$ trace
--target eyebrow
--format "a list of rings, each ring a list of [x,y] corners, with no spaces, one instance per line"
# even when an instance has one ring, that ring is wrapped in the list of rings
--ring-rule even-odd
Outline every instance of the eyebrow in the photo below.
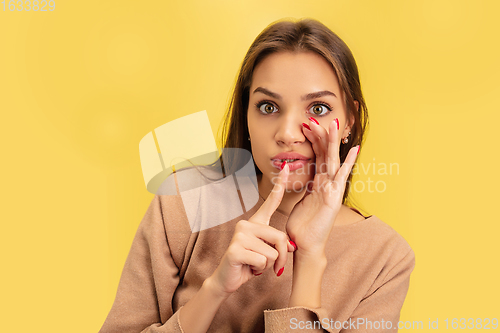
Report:
[[[304,101],[312,99],[319,98],[325,96],[332,96],[337,97],[334,93],[330,91],[324,90],[325,91],[321,91],[307,94],[301,97],[301,100]],[[272,92],[265,88],[261,87],[257,87],[253,92],[253,93],[260,92],[264,94],[279,100],[282,100],[282,96],[276,93]]]

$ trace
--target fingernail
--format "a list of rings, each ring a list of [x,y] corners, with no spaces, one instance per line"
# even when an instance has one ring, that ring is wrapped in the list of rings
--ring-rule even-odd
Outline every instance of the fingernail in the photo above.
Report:
[[[360,146],[361,145],[358,145],[357,156],[359,154]]]
[[[263,273],[255,274],[254,272],[254,276],[258,276],[262,274]]]
[[[284,270],[284,267],[283,267],[278,271],[277,275],[278,277],[281,276]]]
[[[297,245],[291,240],[289,240],[289,243],[293,246],[296,251],[297,249]]]
[[[284,170],[283,169],[286,164],[286,161],[285,161],[281,164],[280,169],[280,170]]]
[[[318,121],[312,117],[308,117],[310,118],[308,119],[317,125],[319,125]]]
[[[315,118],[311,117],[308,118],[308,119],[318,125],[319,125],[319,123]]]
[[[337,124],[337,130],[339,130],[339,123],[338,118],[335,118],[335,120]]]
[[[306,128],[306,129],[311,130],[309,126],[310,125],[308,125],[304,123],[301,124]]]

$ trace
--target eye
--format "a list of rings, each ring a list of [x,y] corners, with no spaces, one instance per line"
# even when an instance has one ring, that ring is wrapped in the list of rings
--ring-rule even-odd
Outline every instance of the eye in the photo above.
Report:
[[[257,102],[256,106],[262,114],[271,114],[276,112],[277,110],[277,109],[275,105],[271,103],[266,101],[263,101],[258,103]]]
[[[315,104],[310,108],[310,112],[314,115],[318,116],[322,116],[325,115],[331,111],[331,107],[326,104]]]

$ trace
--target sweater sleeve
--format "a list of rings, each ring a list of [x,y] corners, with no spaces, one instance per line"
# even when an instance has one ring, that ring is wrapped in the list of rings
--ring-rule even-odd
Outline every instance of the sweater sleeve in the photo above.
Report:
[[[117,332],[124,333],[139,333],[182,332],[178,317],[178,311],[173,314],[172,298],[179,282],[179,268],[174,261],[169,246],[163,221],[162,208],[159,197],[155,196],[139,226],[135,236],[121,276],[115,300],[109,313],[99,333],[106,333]]]
[[[336,318],[330,318],[325,308],[313,309],[298,307],[273,310],[264,311],[266,333],[278,333],[302,331],[313,332],[341,332],[345,333],[364,332],[397,332],[398,323],[401,309],[409,287],[410,275],[415,265],[415,256],[411,247],[409,252],[394,266],[388,272],[377,279],[366,297],[364,297],[347,320],[340,321]]]
[[[265,333],[282,333],[302,331],[315,332],[325,332],[321,323],[321,318],[326,318],[326,314],[325,309],[312,309],[304,307],[294,307],[275,310],[267,310],[264,312],[265,324]]]

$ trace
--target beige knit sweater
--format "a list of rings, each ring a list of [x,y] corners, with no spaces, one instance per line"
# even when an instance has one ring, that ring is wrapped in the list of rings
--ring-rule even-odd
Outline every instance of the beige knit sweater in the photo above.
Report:
[[[278,278],[271,269],[244,284],[223,303],[212,322],[209,332],[297,332],[309,327],[315,327],[314,332],[385,332],[396,332],[401,309],[408,290],[410,277],[415,263],[414,253],[404,238],[377,217],[373,215],[355,224],[334,226],[330,237],[327,256],[328,264],[323,277],[321,293],[322,305],[321,309],[287,308],[292,283],[293,257],[290,252],[283,275]],[[198,232],[191,232],[180,195],[155,195],[137,231],[124,267],[114,303],[101,329],[100,333],[117,332],[183,332],[178,319],[178,310],[193,297],[204,281],[214,272],[231,240],[235,225],[240,219],[248,220],[264,202],[261,197],[255,207],[236,219]],[[288,217],[276,211],[270,221],[270,225],[284,232]]]

